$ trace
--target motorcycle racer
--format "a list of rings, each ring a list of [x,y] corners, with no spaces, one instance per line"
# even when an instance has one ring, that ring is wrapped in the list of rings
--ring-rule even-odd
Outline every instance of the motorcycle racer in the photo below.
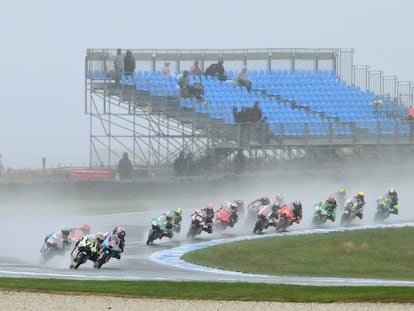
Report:
[[[121,251],[118,253],[113,255],[114,258],[120,259],[121,257],[120,253],[121,253],[124,251],[125,241],[126,232],[125,231],[122,227],[116,226],[114,227],[113,227],[111,231],[106,234],[105,237],[106,239],[109,235],[116,234],[120,241],[119,247]]]
[[[223,210],[227,212],[229,216],[229,226],[232,227],[237,223],[238,219],[238,212],[239,204],[234,200],[232,201],[228,201],[222,204],[218,211]]]
[[[360,191],[354,196],[353,201],[354,203],[356,216],[360,218],[361,220],[363,217],[363,208],[365,204],[365,193],[362,191]]]
[[[328,214],[328,219],[332,220],[330,221],[335,221],[336,217],[336,211],[337,203],[335,197],[332,195],[331,194],[325,202],[325,204]]]
[[[173,236],[173,224],[175,213],[174,211],[169,211],[167,212],[162,214],[158,217],[154,218],[151,223],[152,225],[153,230],[160,232],[159,236],[159,240],[160,239],[165,236],[171,239]]]
[[[207,204],[206,204],[205,208],[195,212],[196,213],[203,217],[205,220],[205,226],[203,230],[209,233],[212,233],[213,229],[214,221],[214,205],[210,203],[209,203]]]
[[[299,224],[302,219],[302,205],[301,201],[297,200],[296,200],[292,203],[294,215],[293,218],[294,221]]]
[[[398,201],[398,196],[397,192],[394,188],[390,188],[388,191],[388,195],[390,196],[391,201],[390,203],[391,213],[398,214],[399,210],[397,209],[399,208]]]
[[[174,212],[173,210],[174,215],[173,218],[173,230],[177,233],[179,233],[181,230],[182,214],[182,210],[181,208],[177,208]]]
[[[60,229],[59,231],[50,233],[47,235],[46,236],[44,240],[45,242],[49,239],[48,238],[54,235],[55,236],[62,239],[63,243],[62,242],[63,249],[68,249],[71,243],[69,236],[73,229],[66,225],[63,225]]]
[[[295,200],[294,202],[283,204],[282,207],[285,206],[292,208],[293,212],[293,217],[292,221],[296,222],[298,225],[302,219],[302,204],[300,200]],[[276,220],[280,218],[279,212],[280,208],[277,211],[275,218]]]
[[[256,219],[257,216],[262,207],[267,206],[265,205],[270,205],[270,200],[268,196],[266,195],[262,195],[261,197],[253,201],[247,206],[248,214],[248,220],[251,220]]]
[[[105,239],[105,235],[102,233],[98,233],[96,234],[89,234],[80,236],[73,249],[71,252],[72,261],[70,265],[70,269],[74,267],[76,263],[74,260],[75,259],[73,255],[74,255],[75,250],[78,248],[79,244],[83,242],[89,249],[91,252],[90,257],[89,257],[92,261],[96,261],[99,257],[102,249],[102,243],[103,243]]]

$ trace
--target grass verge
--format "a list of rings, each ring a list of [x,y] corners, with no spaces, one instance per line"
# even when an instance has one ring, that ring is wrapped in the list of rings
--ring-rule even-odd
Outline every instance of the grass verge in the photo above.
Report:
[[[249,240],[215,246],[187,253],[182,257],[186,261],[215,268],[259,274],[273,275],[323,277],[356,278],[414,280],[414,270],[412,264],[414,257],[414,249],[412,245],[412,238],[414,234],[414,227],[405,228],[371,229],[300,236],[294,236],[274,237]]]
[[[206,282],[145,281],[87,281],[51,279],[36,279],[0,278],[0,289],[5,290],[39,292],[73,294],[80,294],[107,295],[140,298],[161,298],[184,299],[234,300],[251,301],[312,302],[391,302],[410,303],[414,302],[414,288],[410,287],[328,287],[269,284]]]

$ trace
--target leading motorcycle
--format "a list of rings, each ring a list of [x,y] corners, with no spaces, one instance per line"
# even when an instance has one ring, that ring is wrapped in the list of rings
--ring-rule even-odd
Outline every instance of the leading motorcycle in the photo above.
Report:
[[[99,257],[100,253],[99,253],[101,246],[96,242],[91,239],[90,236],[80,236],[76,244],[71,253],[72,261],[69,267],[72,269],[78,269],[79,266],[85,263],[89,260],[93,261],[95,263]],[[98,234],[102,236],[99,241],[102,242],[103,238],[103,234]]]
[[[101,253],[94,266],[95,268],[99,269],[101,268],[103,264],[107,263],[110,259],[111,258],[118,254],[122,252],[120,245],[121,241],[120,240],[116,234],[108,234],[103,242],[102,246],[102,250]]]

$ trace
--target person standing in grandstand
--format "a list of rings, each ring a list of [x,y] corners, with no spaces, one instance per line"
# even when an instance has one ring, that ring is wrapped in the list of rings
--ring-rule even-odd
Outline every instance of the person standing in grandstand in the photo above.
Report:
[[[127,50],[126,55],[124,58],[124,71],[125,75],[129,76],[133,76],[136,66],[135,58],[130,50]]]
[[[170,62],[166,61],[164,64],[164,65],[161,71],[163,76],[166,77],[170,77],[171,75],[171,73]]]
[[[114,60],[115,80],[115,84],[117,88],[118,86],[119,88],[120,84],[121,77],[124,71],[124,60],[122,56],[122,51],[119,47],[117,50],[116,56]]]
[[[256,123],[262,120],[262,111],[259,106],[259,101],[255,101],[254,104],[254,106],[248,110],[248,121],[254,123]]]
[[[133,169],[132,164],[126,152],[124,152],[123,155],[122,160],[121,158],[118,164],[117,171],[117,172],[120,179],[129,179],[132,177],[132,173]]]
[[[191,75],[196,76],[200,76],[202,72],[200,67],[199,66],[199,61],[197,60],[196,59],[190,69]]]

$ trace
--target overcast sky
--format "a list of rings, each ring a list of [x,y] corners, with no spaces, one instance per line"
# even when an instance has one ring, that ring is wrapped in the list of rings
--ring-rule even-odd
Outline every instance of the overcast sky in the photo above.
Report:
[[[413,66],[414,44],[413,32],[414,0],[350,0],[346,1],[326,0],[295,0],[283,1],[255,0],[211,0],[205,1],[189,0],[161,1],[119,0],[115,1],[97,0],[73,0],[69,1],[43,0],[32,1],[14,0],[0,2],[0,22],[2,49],[0,68],[1,111],[0,116],[0,152],[6,167],[21,168],[41,168],[43,156],[47,159],[48,166],[89,164],[89,117],[83,113],[84,97],[84,56],[87,48],[155,48],[165,49],[296,48],[355,48],[354,65],[368,65],[371,70],[382,70],[385,75],[396,75],[400,81],[414,81]]]

